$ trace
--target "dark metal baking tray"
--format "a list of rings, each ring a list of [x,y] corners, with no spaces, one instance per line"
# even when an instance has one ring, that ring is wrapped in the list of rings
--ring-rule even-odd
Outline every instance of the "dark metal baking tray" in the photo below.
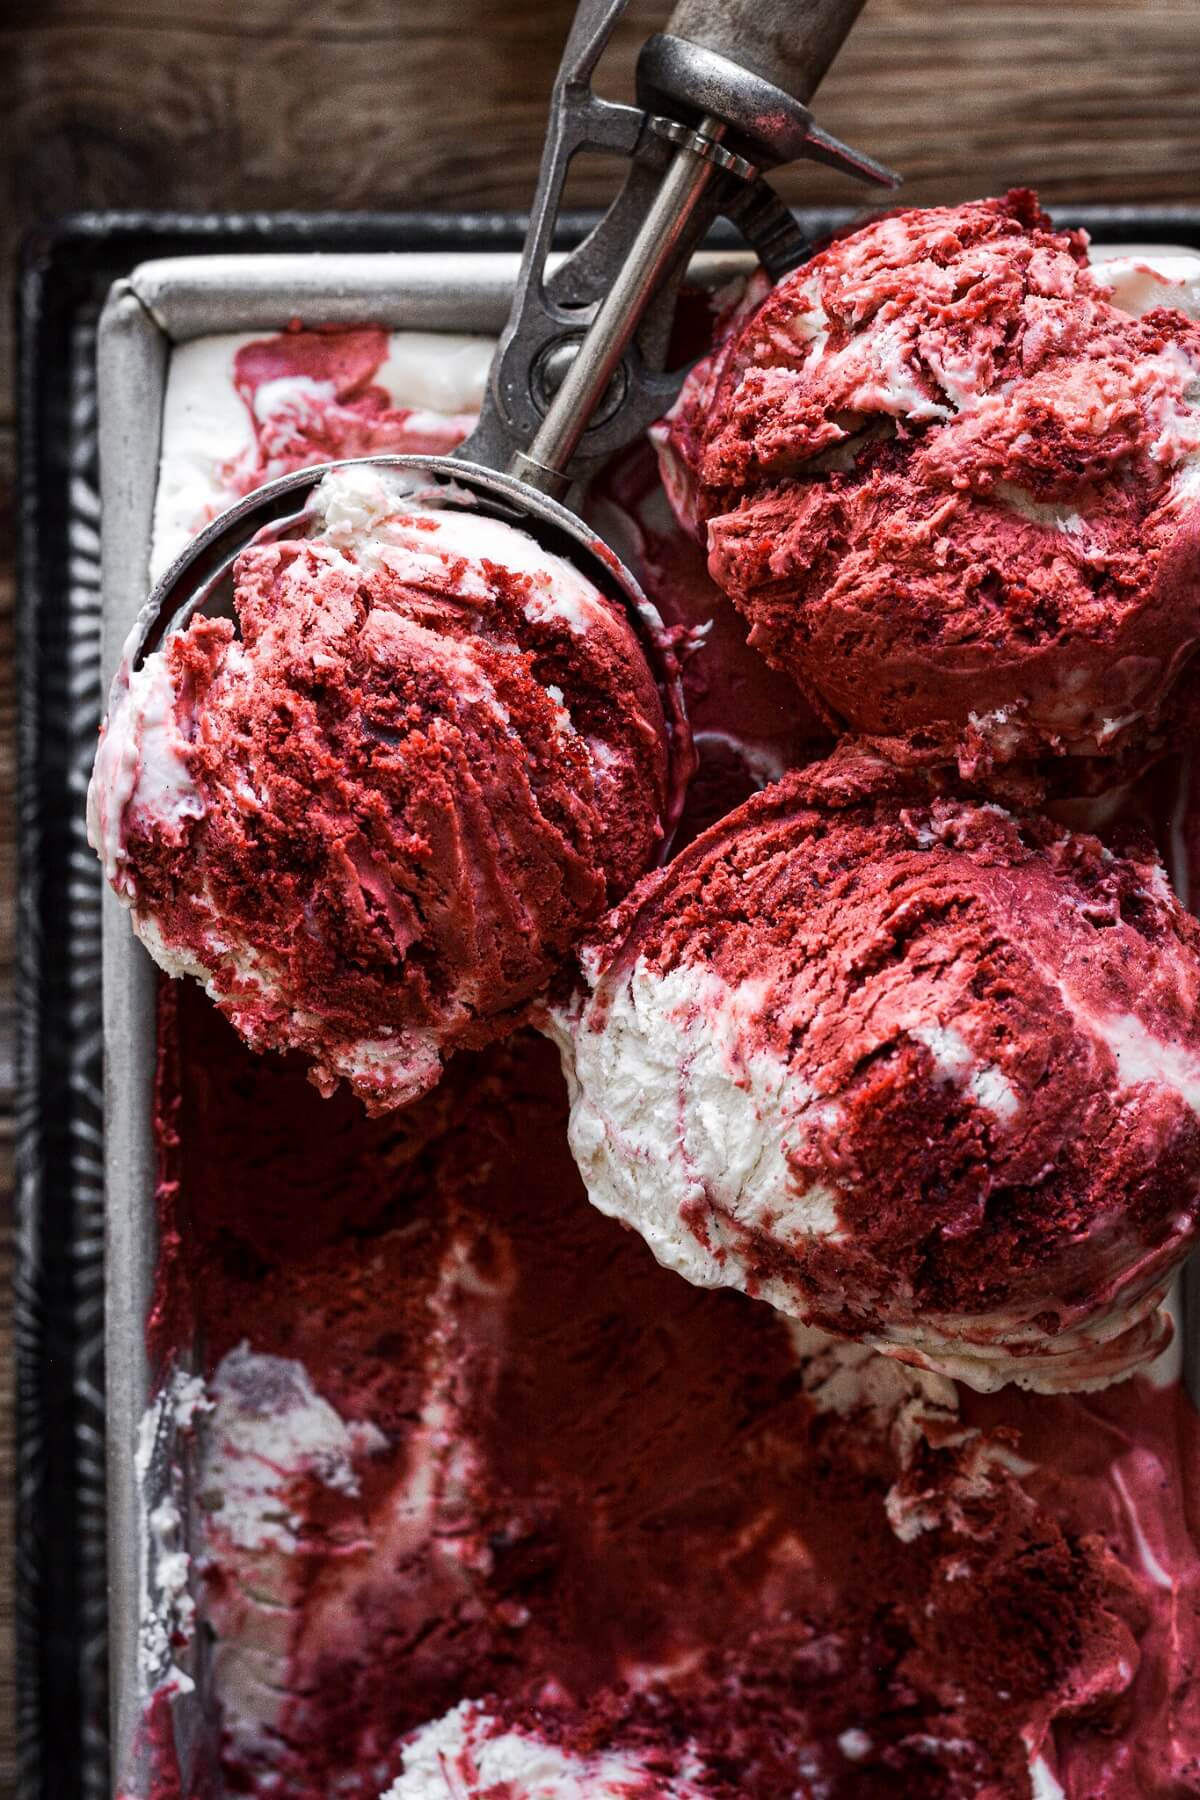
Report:
[[[106,1657],[103,1316],[103,1143],[100,1053],[99,872],[82,836],[83,789],[101,706],[98,499],[94,358],[96,324],[110,284],[137,264],[153,258],[232,253],[512,250],[519,247],[524,221],[508,214],[161,215],[83,214],[37,234],[27,244],[18,299],[20,341],[18,650],[20,677],[19,1099],[17,1149],[18,1544],[19,1794],[26,1800],[91,1800],[108,1793]],[[1174,242],[1200,249],[1200,207],[1123,207],[1062,210],[1061,222],[1086,226],[1098,241]],[[809,235],[822,235],[846,215],[828,211],[800,216]],[[565,221],[562,243],[575,241],[587,219]]]

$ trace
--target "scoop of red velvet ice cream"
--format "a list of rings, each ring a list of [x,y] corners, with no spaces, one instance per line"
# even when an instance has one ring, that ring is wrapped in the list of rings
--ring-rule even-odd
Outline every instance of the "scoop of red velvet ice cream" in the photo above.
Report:
[[[1056,233],[1030,193],[887,216],[836,242],[733,320],[725,343],[692,374],[672,416],[657,432],[667,486],[680,510],[707,527],[710,572],[751,623],[751,642],[798,681],[832,726],[886,741],[893,756],[956,757],[965,765],[1057,754],[1114,755],[1138,748],[1160,731],[1173,686],[1200,638],[1200,325],[1165,307],[1135,318],[1115,306],[1088,265],[1080,235]]]
[[[585,957],[592,992],[561,1025],[572,1100],[571,1142],[593,1203],[640,1230],[659,1259],[702,1285],[736,1285],[802,1319],[985,1388],[1009,1380],[1046,1389],[1102,1384],[1153,1354],[1169,1330],[1158,1306],[1200,1220],[1200,928],[1181,908],[1152,854],[1115,855],[1095,838],[950,791],[849,749],[756,795],[631,894]]]
[[[345,1076],[372,1107],[401,1104],[435,1082],[444,1054],[500,1036],[523,1018],[583,930],[645,870],[662,839],[667,777],[666,729],[655,679],[626,614],[571,566],[501,521],[409,500],[395,478],[362,468],[326,478],[314,536],[248,548],[235,569],[240,638],[228,620],[198,619],[116,687],[89,799],[91,837],[145,944],[169,972],[195,974],[253,1047],[302,1050],[323,1092]]]

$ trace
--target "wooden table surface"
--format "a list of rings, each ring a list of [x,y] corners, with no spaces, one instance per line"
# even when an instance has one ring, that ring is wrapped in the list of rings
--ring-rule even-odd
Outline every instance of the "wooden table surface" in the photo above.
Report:
[[[278,209],[524,207],[532,193],[549,87],[572,8],[569,0],[502,7],[489,0],[328,0],[318,9],[303,0],[40,0],[40,5],[0,7],[0,101],[6,194],[0,217],[0,262],[8,296],[23,232],[67,211],[95,208]],[[818,115],[827,128],[902,171],[912,202],[950,201],[1016,184],[1034,184],[1048,201],[1193,201],[1200,196],[1200,10],[1196,0],[872,0],[817,99]],[[15,455],[11,306],[0,311],[0,1033],[0,1278],[11,1258],[11,996],[13,863],[12,478]],[[666,8],[632,0],[605,64],[604,91],[626,96],[638,44],[665,21]],[[11,1525],[11,1340],[6,1280],[0,1298],[0,1537],[7,1547]],[[10,1556],[0,1557],[0,1796],[12,1792]],[[782,175],[776,185],[794,201],[854,203],[854,185],[814,166]],[[600,164],[581,168],[570,193],[576,205],[601,204],[612,175]]]

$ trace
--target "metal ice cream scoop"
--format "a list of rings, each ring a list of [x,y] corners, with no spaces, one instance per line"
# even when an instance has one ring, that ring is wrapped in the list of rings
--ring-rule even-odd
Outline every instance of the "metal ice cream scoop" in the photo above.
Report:
[[[548,134],[510,318],[497,348],[477,428],[451,457],[382,456],[359,460],[406,474],[424,504],[478,507],[530,531],[628,606],[645,604],[635,579],[563,499],[571,489],[670,407],[684,375],[665,368],[677,290],[689,256],[719,213],[733,220],[774,277],[803,261],[807,248],[794,221],[763,178],[763,170],[799,158],[815,159],[887,188],[898,178],[820,130],[806,104],[860,11],[864,0],[679,0],[667,32],[649,38],[637,63],[637,107],[600,99],[590,79],[626,0],[580,0],[554,86]],[[307,500],[331,464],[283,476],[226,510],[192,542],[161,579],[136,622],[124,663],[126,673],[215,600],[243,548],[302,530],[310,517]],[[626,181],[610,208],[583,243],[550,272],[550,252],[569,162],[581,149],[620,152],[630,159]]]

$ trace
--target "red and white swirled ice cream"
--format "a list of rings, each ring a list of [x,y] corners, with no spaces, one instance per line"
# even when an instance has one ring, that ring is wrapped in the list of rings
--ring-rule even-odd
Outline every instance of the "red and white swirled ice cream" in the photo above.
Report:
[[[710,573],[750,622],[752,644],[798,682],[832,727],[869,736],[907,760],[956,758],[968,769],[1022,758],[1142,755],[1172,731],[1177,686],[1200,641],[1200,327],[1150,273],[1115,267],[1111,287],[1090,267],[1081,235],[1057,232],[1028,192],[1004,198],[888,215],[835,242],[768,293],[751,293],[719,349],[694,372],[658,437],[666,482],[681,513],[707,534]]]
[[[510,524],[413,492],[402,477],[365,465],[332,472],[320,485],[309,535],[246,549],[233,576],[238,623],[201,617],[115,683],[89,794],[89,835],[142,940],[168,973],[195,975],[254,1047],[302,1051],[323,1091],[345,1077],[370,1106],[401,1104],[437,1080],[443,1057],[511,1030],[558,970],[584,927],[631,886],[662,845],[668,794],[667,730],[655,678],[626,612],[565,561]]]
[[[164,406],[162,463],[155,501],[151,574],[161,575],[194,534],[228,505],[276,478],[324,462],[384,454],[449,455],[475,424],[495,344],[482,336],[358,327],[323,330],[292,329],[266,339],[249,333],[201,338],[174,347]]]
[[[1156,1353],[1168,1328],[1160,1310],[1170,1276],[1200,1229],[1200,927],[1178,902],[1154,853],[1119,854],[1048,819],[949,791],[848,748],[748,800],[635,891],[584,956],[591,992],[561,1026],[572,1100],[571,1143],[594,1204],[642,1232],[660,1260],[702,1285],[735,1285],[802,1319],[987,1389],[1009,1381],[1044,1390],[1102,1385]]]

